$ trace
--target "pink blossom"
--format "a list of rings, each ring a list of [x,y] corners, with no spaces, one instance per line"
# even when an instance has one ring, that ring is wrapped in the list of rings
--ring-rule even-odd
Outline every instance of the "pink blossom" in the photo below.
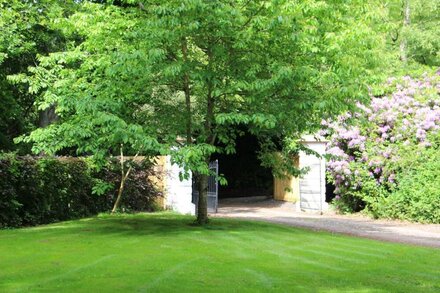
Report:
[[[402,145],[418,144],[427,148],[432,145],[427,139],[428,135],[440,130],[440,98],[435,98],[440,92],[440,78],[427,76],[418,80],[405,76],[400,83],[396,84],[394,92],[385,96],[375,97],[369,94],[371,99],[369,104],[357,103],[358,111],[344,113],[336,119],[321,122],[323,129],[322,133],[330,141],[327,147],[327,153],[335,156],[327,163],[327,170],[335,179],[336,193],[343,197],[349,189],[361,188],[364,180],[371,180],[375,178],[378,185],[396,183],[396,176],[392,169],[400,159],[395,150]],[[388,82],[393,85],[397,78],[390,78]],[[362,178],[362,174],[368,174],[371,179]]]

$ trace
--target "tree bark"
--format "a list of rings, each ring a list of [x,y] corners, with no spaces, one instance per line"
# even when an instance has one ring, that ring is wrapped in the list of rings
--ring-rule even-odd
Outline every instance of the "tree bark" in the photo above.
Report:
[[[39,112],[39,127],[43,128],[46,127],[54,122],[58,120],[58,116],[55,111],[55,105],[51,105],[51,106]]]
[[[124,189],[125,180],[123,177],[120,183],[120,186],[118,190],[118,193],[117,198],[115,202],[112,210],[111,213],[115,213],[119,207],[121,202],[123,189]]]
[[[209,219],[208,218],[207,202],[208,194],[208,184],[209,174],[198,174],[197,179],[197,183],[199,196],[197,208],[197,223],[202,225],[208,223]],[[208,81],[207,105],[207,109],[206,113],[205,120],[204,130],[206,138],[206,143],[213,145],[215,140],[212,128],[214,120],[214,98],[212,95],[212,83]],[[205,158],[205,163],[209,166],[211,156],[210,155]]]
[[[209,176],[204,174],[199,174],[197,180],[197,184],[199,196],[198,200],[197,211],[197,222],[199,225],[203,225],[208,223],[209,219],[208,218],[207,204],[208,192],[208,180]]]
[[[132,167],[130,166],[125,174],[124,175],[124,171],[121,172],[123,172],[121,178],[120,186],[118,190],[118,194],[111,213],[115,213],[119,207],[121,202],[123,192],[125,184],[126,181],[132,169]]]
[[[403,0],[403,30],[405,30],[410,24],[410,0]],[[406,63],[408,59],[407,54],[407,40],[404,32],[401,36],[400,49],[400,57],[402,61]]]
[[[204,140],[206,144],[214,145],[215,141],[215,136],[213,131],[215,99],[213,95],[213,81],[210,79],[208,79],[207,84],[206,106],[206,110],[204,128]],[[196,179],[199,196],[197,207],[197,224],[202,225],[208,223],[208,207],[207,203],[208,195],[208,186],[209,174],[202,174],[198,173]],[[212,53],[209,46],[207,53],[209,66],[211,65]],[[205,163],[209,166],[211,156],[207,155],[205,158]]]
[[[124,171],[124,160],[123,147],[121,144],[120,153],[121,175],[120,188],[119,186],[117,198],[115,202],[112,210],[111,213],[115,213],[118,209],[121,203],[123,191],[124,189],[125,183],[132,169],[131,165],[125,173]],[[135,160],[139,154],[139,152],[134,156],[133,160]]]
[[[191,100],[190,85],[189,76],[188,72],[185,72],[183,78],[183,90],[185,95],[186,115],[186,140],[188,145],[192,143],[192,121],[191,104]],[[182,48],[181,48],[184,61],[185,65],[188,60],[187,56],[188,54],[188,47],[186,38],[183,38],[182,41]]]

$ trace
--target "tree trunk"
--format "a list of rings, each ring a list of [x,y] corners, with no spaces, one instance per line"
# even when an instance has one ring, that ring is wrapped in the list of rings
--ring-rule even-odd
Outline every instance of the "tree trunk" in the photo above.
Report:
[[[125,178],[122,178],[118,192],[117,198],[115,202],[112,210],[111,213],[115,213],[119,207],[121,202],[122,196],[123,191],[125,182]]]
[[[207,223],[208,223],[207,201],[208,193],[208,180],[209,176],[204,174],[199,174],[197,177],[197,186],[199,195],[198,199],[197,212],[197,222],[199,225],[203,225]]]
[[[132,167],[130,166],[125,174],[123,170],[122,171],[120,186],[118,191],[118,195],[113,207],[112,212],[113,213],[115,213],[119,207],[121,202],[123,192],[125,184],[125,183],[132,169]],[[123,165],[123,160],[122,163]]]
[[[125,184],[126,181],[132,169],[132,165],[128,168],[127,172],[124,172],[124,160],[123,145],[121,145],[120,150],[120,157],[121,173],[121,177],[120,186],[118,190],[118,194],[112,210],[111,213],[115,213],[119,207],[121,202],[123,192]],[[133,160],[135,160],[139,154],[139,152],[134,156]]]
[[[39,112],[39,127],[43,128],[58,120],[58,116],[55,111],[55,107],[56,106],[52,105],[51,106]]]
[[[185,95],[186,115],[186,140],[189,146],[192,142],[192,123],[191,102],[191,98],[190,85],[189,76],[188,72],[185,72],[183,79],[183,90]],[[185,38],[183,38],[182,41],[182,51],[183,59],[185,63],[186,64],[188,60],[187,56],[188,52],[188,47],[187,42]]]
[[[198,174],[197,179],[197,183],[199,196],[197,208],[197,224],[202,225],[208,223],[208,207],[207,203],[208,195],[208,186],[209,174]],[[215,136],[213,132],[214,115],[214,111],[215,103],[213,95],[213,82],[210,78],[207,83],[207,94],[206,98],[207,104],[206,112],[204,129],[205,141],[207,144],[214,145],[215,141]],[[208,63],[211,64],[212,54],[211,50],[209,48],[207,53],[208,57]],[[205,158],[205,162],[209,167],[210,159],[210,154]]]
[[[208,183],[209,175],[205,174],[198,174],[197,179],[197,183],[199,196],[197,208],[197,223],[201,225],[208,223],[207,199],[208,197]],[[205,123],[205,131],[207,143],[213,145],[215,139],[213,135],[212,129],[212,125],[214,118],[214,101],[212,95],[212,90],[210,85],[208,89],[207,104],[207,111]],[[210,155],[204,159],[209,168],[210,159]]]
[[[410,24],[410,0],[403,0],[403,29],[404,31],[401,38],[400,49],[400,57],[402,61],[406,63],[408,59],[407,54],[407,40],[405,35],[405,31],[406,29]]]

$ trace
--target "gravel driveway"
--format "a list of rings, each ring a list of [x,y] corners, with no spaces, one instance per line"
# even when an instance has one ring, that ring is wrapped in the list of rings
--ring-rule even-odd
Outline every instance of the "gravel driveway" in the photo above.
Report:
[[[275,201],[271,199],[261,198],[240,198],[238,199],[220,200],[218,213],[211,216],[222,217],[241,218],[271,222],[283,224],[315,230],[320,230],[379,240],[417,245],[440,248],[440,225],[417,224],[398,221],[382,220],[375,220],[362,216],[357,215],[353,216],[339,215],[329,212],[322,215],[311,213],[297,212],[293,203]]]

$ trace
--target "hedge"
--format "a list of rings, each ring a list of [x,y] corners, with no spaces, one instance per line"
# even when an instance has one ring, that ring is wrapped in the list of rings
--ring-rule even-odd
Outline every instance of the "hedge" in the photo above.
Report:
[[[120,178],[120,166],[115,162],[110,162],[99,171],[93,171],[84,159],[70,158],[49,158],[28,156],[24,157],[17,157],[11,154],[2,154],[0,158],[0,228],[11,227],[30,226],[90,216],[103,212],[110,211],[114,202]],[[149,178],[153,173],[153,167],[149,161],[133,164],[133,171],[126,183],[121,208],[125,211],[150,211],[156,208],[156,200],[161,194]],[[94,194],[94,186],[99,183],[106,182],[105,187],[101,195]]]

